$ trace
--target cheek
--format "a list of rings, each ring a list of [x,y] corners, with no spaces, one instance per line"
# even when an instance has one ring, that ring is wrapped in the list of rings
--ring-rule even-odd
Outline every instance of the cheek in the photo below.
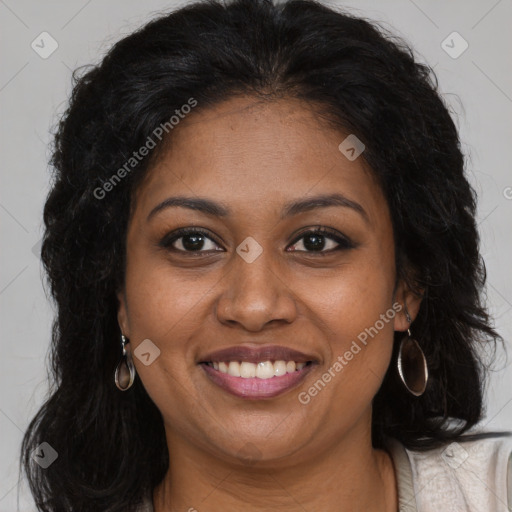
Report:
[[[394,268],[391,257],[373,257],[373,253],[361,258],[359,262],[340,272],[338,277],[324,280],[323,286],[314,288],[316,292],[311,295],[308,301],[318,327],[329,341],[330,361],[326,361],[326,367],[332,369],[336,375],[334,388],[337,395],[341,394],[348,400],[363,400],[364,395],[369,402],[380,386],[389,364],[393,346],[394,325],[393,320],[401,307],[397,304],[393,307]],[[332,367],[337,362],[336,368]]]
[[[194,367],[189,340],[201,319],[199,315],[207,288],[184,277],[185,273],[172,269],[168,263],[148,255],[146,251],[134,249],[130,254],[126,271],[126,289],[128,298],[130,330],[132,349],[137,354],[139,345],[148,339],[159,349],[158,356],[147,366],[137,356],[133,358],[137,373],[151,398],[160,410],[171,416],[174,425],[179,425],[182,420],[171,412],[181,410],[184,402],[191,411],[201,398],[194,395],[194,389],[190,384]]]
[[[158,406],[178,400],[184,383],[189,381],[194,370],[194,355],[189,340],[203,321],[201,315],[204,308],[204,301],[208,300],[207,292],[215,283],[205,286],[204,280],[192,279],[192,274],[180,269],[175,269],[162,257],[156,258],[144,250],[134,247],[129,254],[126,271],[126,289],[127,293],[130,331],[130,341],[136,356],[141,351],[136,349],[143,341],[149,339],[159,349],[158,357],[147,366],[136,357],[133,358],[137,372],[152,398]],[[169,389],[175,390],[170,396]]]
[[[130,329],[135,335],[135,339],[153,338],[162,342],[168,340],[172,335],[173,330],[178,330],[186,336],[186,328],[188,324],[198,321],[198,313],[210,287],[205,285],[204,279],[192,278],[194,272],[175,268],[162,257],[157,258],[142,250],[134,249],[127,266],[126,287],[129,300]]]

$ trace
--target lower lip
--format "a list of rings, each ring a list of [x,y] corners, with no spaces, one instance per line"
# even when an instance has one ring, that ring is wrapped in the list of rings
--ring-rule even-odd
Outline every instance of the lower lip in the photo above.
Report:
[[[290,390],[298,385],[313,368],[314,362],[305,366],[300,370],[280,376],[275,376],[268,379],[235,377],[215,369],[204,363],[200,365],[212,382],[225,390],[238,397],[248,399],[260,399],[276,397]]]

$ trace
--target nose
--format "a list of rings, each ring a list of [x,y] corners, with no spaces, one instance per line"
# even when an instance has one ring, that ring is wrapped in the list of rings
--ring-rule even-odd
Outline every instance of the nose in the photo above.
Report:
[[[248,331],[255,332],[262,330],[269,323],[282,324],[292,323],[297,316],[296,303],[293,292],[280,273],[278,266],[269,251],[265,251],[254,261],[250,263],[234,254],[235,260],[232,267],[225,278],[223,290],[216,304],[216,314],[219,321],[224,324],[233,326],[237,325]]]

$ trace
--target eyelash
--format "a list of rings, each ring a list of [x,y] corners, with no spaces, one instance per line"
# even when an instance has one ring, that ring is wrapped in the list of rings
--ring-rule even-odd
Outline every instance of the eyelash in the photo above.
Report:
[[[346,237],[339,234],[337,231],[319,226],[301,233],[291,244],[292,246],[308,235],[312,234],[326,236],[340,245],[334,249],[318,251],[310,251],[304,250],[288,252],[295,252],[313,254],[323,256],[330,254],[337,251],[355,248],[356,244]],[[208,231],[202,228],[181,228],[174,232],[165,236],[158,245],[162,247],[180,253],[185,253],[199,255],[202,253],[210,253],[210,251],[189,251],[173,248],[172,244],[179,239],[188,235],[201,235],[219,245],[217,241],[213,238]]]

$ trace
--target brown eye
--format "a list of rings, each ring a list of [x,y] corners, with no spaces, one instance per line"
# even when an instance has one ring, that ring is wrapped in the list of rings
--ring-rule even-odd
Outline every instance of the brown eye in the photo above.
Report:
[[[328,253],[333,252],[338,250],[354,248],[355,246],[349,239],[335,232],[325,228],[318,228],[320,229],[311,230],[301,234],[301,236],[295,240],[292,246],[301,245],[297,242],[301,242],[303,249],[299,248],[300,249],[295,248],[290,252],[305,252]]]
[[[208,252],[214,250],[217,245],[216,243],[206,230],[195,228],[183,228],[164,237],[159,245],[162,247],[179,252]]]

